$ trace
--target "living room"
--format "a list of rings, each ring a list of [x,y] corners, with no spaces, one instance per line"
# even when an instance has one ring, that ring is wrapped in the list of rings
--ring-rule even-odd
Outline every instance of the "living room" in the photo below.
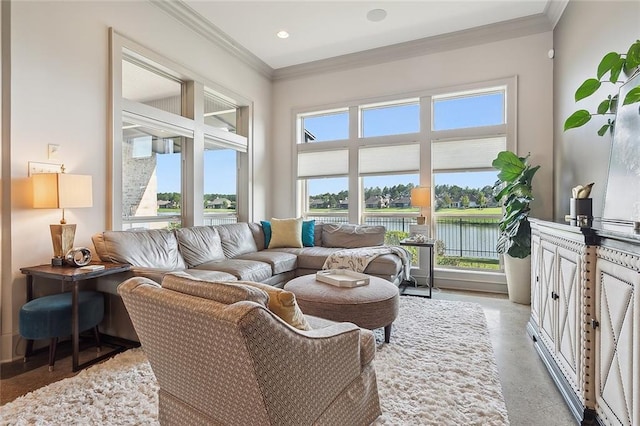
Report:
[[[354,63],[330,63],[332,68],[320,69],[320,63],[289,70],[259,70],[167,13],[169,6],[145,2],[2,2],[2,89],[3,97],[2,154],[3,200],[1,214],[2,225],[1,362],[19,358],[18,311],[25,301],[25,277],[19,272],[22,267],[44,263],[51,257],[51,240],[47,226],[60,220],[58,210],[32,210],[28,180],[28,162],[47,162],[48,144],[59,145],[58,159],[70,173],[93,176],[93,207],[67,211],[69,221],[78,224],[75,241],[77,246],[92,247],[91,235],[114,227],[122,210],[112,200],[118,180],[112,167],[110,68],[111,51],[109,29],[155,53],[184,66],[230,92],[239,94],[251,104],[250,155],[244,163],[245,172],[237,218],[243,222],[296,216],[297,211],[293,113],[307,109],[337,108],[356,102],[411,95],[517,77],[517,124],[513,129],[519,155],[530,153],[532,162],[542,165],[535,182],[532,216],[543,220],[562,220],[568,212],[571,188],[581,183],[596,182],[592,192],[594,217],[602,213],[611,137],[597,137],[595,123],[564,133],[562,123],[576,108],[573,95],[580,83],[592,75],[601,57],[610,50],[622,51],[638,38],[639,3],[633,1],[571,1],[550,3],[550,9],[559,8],[555,21],[546,16],[502,27],[500,33],[489,33],[463,43],[458,39],[442,40],[424,51]],[[436,276],[436,284],[446,289],[447,274]],[[585,100],[583,105],[596,109],[596,101]]]

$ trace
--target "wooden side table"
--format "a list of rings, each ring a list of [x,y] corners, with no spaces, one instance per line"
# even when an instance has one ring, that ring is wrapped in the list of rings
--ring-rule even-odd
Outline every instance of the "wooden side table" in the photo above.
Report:
[[[417,280],[411,276],[409,281],[403,281],[400,285],[400,295],[408,295],[425,297],[430,298],[432,297],[432,291],[434,283],[434,250],[435,240],[427,240],[423,242],[419,242],[408,239],[404,239],[398,243],[402,246],[411,246],[421,248],[419,249],[426,248],[429,252],[429,274],[427,280],[427,288],[428,292],[425,293],[424,288],[419,288],[417,285]]]
[[[105,262],[92,262],[91,265],[103,265],[105,269],[93,270],[84,270],[76,267],[68,266],[52,266],[49,264],[20,268],[21,272],[26,275],[26,282],[27,302],[33,300],[33,282],[35,277],[53,279],[62,281],[63,287],[65,283],[72,283],[72,340],[73,354],[72,356],[74,372],[100,361],[124,349],[119,347],[117,349],[104,354],[81,365],[79,363],[79,337],[78,314],[78,302],[79,282],[126,271],[130,270],[130,265]],[[28,340],[25,356],[29,356],[33,348],[33,341]]]

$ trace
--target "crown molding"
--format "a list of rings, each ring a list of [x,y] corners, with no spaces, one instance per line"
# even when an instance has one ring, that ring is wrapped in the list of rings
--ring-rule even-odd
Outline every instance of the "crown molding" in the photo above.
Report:
[[[479,27],[387,46],[306,63],[275,69],[272,77],[273,81],[299,78],[311,75],[338,71],[361,67],[399,60],[488,43],[507,39],[520,37],[549,31],[553,29],[550,21],[545,14],[539,14],[528,17],[515,19]]]
[[[565,9],[569,2],[569,0],[556,0],[548,2],[543,13],[548,17],[553,29],[557,25]]]
[[[187,5],[181,0],[148,0],[153,4],[186,26],[213,43],[221,47],[231,54],[245,63],[265,77],[272,80],[274,70],[267,64],[243,46],[229,36],[223,31]]]

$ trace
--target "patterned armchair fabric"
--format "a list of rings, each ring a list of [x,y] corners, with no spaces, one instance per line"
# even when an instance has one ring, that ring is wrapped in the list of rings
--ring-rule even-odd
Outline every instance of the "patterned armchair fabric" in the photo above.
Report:
[[[121,284],[118,288],[159,384],[159,419],[163,425],[368,425],[380,415],[380,411],[375,372],[372,362],[375,352],[375,341],[371,332],[349,323],[333,323],[327,327],[305,331],[296,330],[271,313],[261,303],[248,301],[225,304],[163,288],[147,278],[134,277]]]

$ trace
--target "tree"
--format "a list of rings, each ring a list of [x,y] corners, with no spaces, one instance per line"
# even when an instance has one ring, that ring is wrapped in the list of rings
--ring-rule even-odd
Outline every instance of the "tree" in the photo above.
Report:
[[[463,208],[467,209],[469,206],[470,201],[469,198],[466,194],[462,196],[460,200]]]

